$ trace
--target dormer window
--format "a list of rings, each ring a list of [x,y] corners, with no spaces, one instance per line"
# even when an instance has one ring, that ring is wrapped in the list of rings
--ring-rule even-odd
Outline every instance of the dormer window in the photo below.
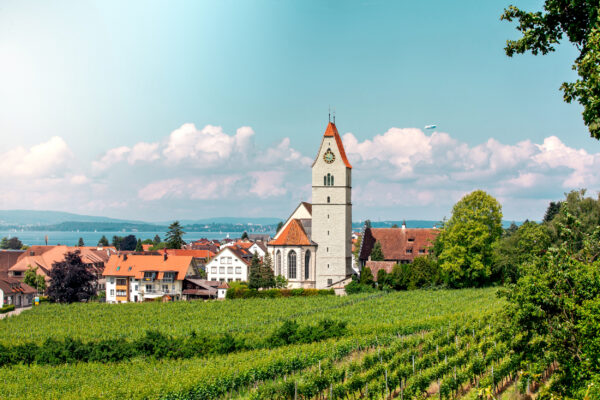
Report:
[[[148,271],[143,273],[145,274],[144,275],[143,280],[146,281],[154,281],[156,278],[156,272]]]

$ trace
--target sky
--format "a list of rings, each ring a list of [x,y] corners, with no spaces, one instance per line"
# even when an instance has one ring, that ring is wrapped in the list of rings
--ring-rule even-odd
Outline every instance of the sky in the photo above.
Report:
[[[467,193],[481,188],[500,200],[505,220],[541,219],[549,202],[561,199],[570,190],[585,188],[596,197],[599,182],[600,142],[591,138],[581,119],[581,106],[563,102],[560,84],[577,78],[570,66],[578,52],[566,42],[548,56],[505,56],[505,40],[519,37],[513,25],[498,18],[511,1],[281,1],[42,1],[4,0],[0,8],[0,209],[54,210],[149,221],[219,217],[287,217],[300,201],[310,201],[310,167],[327,124],[329,107],[335,109],[337,126],[353,167],[353,220],[441,219],[450,216],[453,204]],[[539,11],[543,1],[513,1],[518,7]]]

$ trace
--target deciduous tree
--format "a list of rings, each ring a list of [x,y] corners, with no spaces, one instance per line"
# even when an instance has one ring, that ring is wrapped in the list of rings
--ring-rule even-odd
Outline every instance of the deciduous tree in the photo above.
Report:
[[[508,40],[505,49],[507,55],[511,57],[515,54],[530,52],[535,55],[551,53],[565,36],[568,41],[575,45],[579,52],[572,69],[577,71],[579,79],[572,83],[564,83],[561,87],[564,93],[564,100],[569,103],[574,100],[578,101],[583,107],[583,119],[592,137],[600,140],[600,27],[599,20],[600,0],[545,0],[542,11],[528,12],[513,6],[508,7],[501,16],[502,20],[518,22],[517,30],[522,33],[522,37],[516,40]]]
[[[38,267],[29,266],[28,270],[25,273],[24,279],[24,283],[36,289],[37,289],[38,293],[43,293],[46,288],[46,283],[45,279],[42,275],[38,275],[37,272]]]
[[[493,252],[493,245],[502,233],[501,219],[502,220],[501,206],[494,197],[481,190],[477,190],[463,197],[453,208],[452,216],[436,239],[441,250],[438,259],[439,264],[444,274],[446,282],[450,287],[459,287],[480,286],[488,282],[491,275],[491,271]]]
[[[71,303],[86,300],[95,295],[95,290],[97,278],[95,274],[85,265],[81,259],[79,250],[66,253],[64,261],[54,263],[49,275],[50,281],[47,292],[52,301],[63,303]]]

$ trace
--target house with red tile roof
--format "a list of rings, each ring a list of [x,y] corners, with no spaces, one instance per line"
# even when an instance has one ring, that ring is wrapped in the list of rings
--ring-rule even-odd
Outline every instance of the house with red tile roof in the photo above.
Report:
[[[249,273],[249,268],[253,254],[243,247],[237,246],[225,246],[205,265],[208,280],[220,282],[248,281]]]
[[[171,255],[167,253],[162,255],[142,254],[123,254],[111,256],[104,269],[103,275],[106,280],[106,301],[110,303],[137,302],[168,296],[174,300],[182,299],[183,281],[188,277],[198,276],[199,272],[193,257],[189,255]]]
[[[362,267],[370,260],[372,249],[376,242],[380,242],[384,256],[384,261],[401,264],[404,263],[412,263],[415,258],[419,256],[426,256],[429,252],[440,230],[436,228],[407,228],[404,224],[399,228],[365,228],[363,237],[359,254],[359,261]]]
[[[22,282],[16,279],[8,277],[4,278],[0,277],[0,308],[5,305],[15,305],[16,308],[31,306],[33,303],[33,299],[37,292],[37,290]]]
[[[9,276],[8,272],[9,268],[13,266],[17,261],[20,256],[26,251],[23,250],[0,250],[0,278],[6,278]]]
[[[8,269],[8,276],[22,281],[26,272],[30,267],[37,268],[36,273],[43,276],[47,282],[51,281],[49,275],[55,263],[64,261],[66,254],[70,252],[79,251],[82,260],[97,276],[97,291],[101,291],[105,289],[105,283],[102,274],[103,269],[111,254],[115,254],[114,248],[107,247],[103,248],[95,247],[78,247],[72,246],[59,245],[55,246],[32,246],[20,255],[15,264]]]

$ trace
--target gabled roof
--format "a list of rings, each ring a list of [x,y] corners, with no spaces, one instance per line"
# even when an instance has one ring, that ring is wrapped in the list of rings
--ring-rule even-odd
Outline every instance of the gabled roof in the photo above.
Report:
[[[13,266],[17,261],[21,254],[25,252],[22,250],[2,250],[0,253],[0,278],[8,278],[8,272],[9,268]]]
[[[312,216],[312,204],[307,202],[301,202],[307,210],[310,215]]]
[[[326,130],[323,137],[334,137],[342,159],[347,168],[352,168],[352,167],[347,158],[344,147],[342,141],[335,124],[330,121],[327,126]]]
[[[167,255],[167,258],[163,255],[113,255],[106,264],[103,274],[105,276],[115,276],[134,277],[138,279],[142,278],[145,271],[150,271],[162,273],[167,272],[177,272],[176,280],[183,280],[185,277],[193,261],[193,256],[187,256]]]
[[[385,261],[404,260],[412,261],[416,257],[424,254],[419,254],[419,250],[425,250],[426,255],[427,249],[432,246],[434,241],[440,230],[435,228],[431,229],[427,228],[366,228],[364,234],[363,242],[359,259],[364,260],[368,259],[376,241],[380,241]]]
[[[247,250],[243,248],[233,245],[235,246],[230,246],[224,247],[210,260],[212,261],[218,256],[225,252],[229,251],[241,261],[249,266],[253,254]]]
[[[193,249],[161,249],[156,251],[161,254],[163,254],[166,252],[169,256],[173,255],[180,256],[191,256],[195,258],[208,258],[213,257],[216,253],[206,249],[199,250]]]
[[[5,296],[17,293],[28,294],[33,294],[37,292],[34,288],[14,278],[7,277],[5,278],[0,278],[0,288],[4,293]]]
[[[285,229],[280,233],[276,239],[269,242],[268,245],[273,246],[282,245],[282,246],[286,245],[289,246],[293,245],[308,246],[313,245],[302,226],[301,221],[297,219],[292,219]]]

